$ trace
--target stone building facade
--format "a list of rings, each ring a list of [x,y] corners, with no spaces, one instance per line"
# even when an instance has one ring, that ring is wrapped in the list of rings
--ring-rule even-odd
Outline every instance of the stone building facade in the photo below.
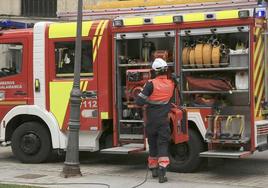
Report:
[[[73,12],[77,11],[77,4],[78,0],[7,0],[0,0],[0,20],[9,20],[29,22],[33,23],[35,22],[44,20],[49,21],[58,21],[62,19],[57,16],[61,13],[65,12]],[[111,8],[113,4],[114,6],[120,6],[115,8],[120,8],[143,6],[157,6],[161,4],[164,5],[177,4],[194,3],[198,3],[216,1],[223,1],[221,0],[83,0],[84,9],[96,8],[97,10],[99,7],[104,8]]]
[[[49,21],[55,21],[59,20],[57,17],[57,12],[61,12],[76,11],[77,9],[77,0],[7,0],[0,0],[0,20],[7,20],[27,22],[35,22],[44,20]],[[89,6],[97,4],[99,2],[104,1],[102,0],[83,0],[84,7],[85,6]]]

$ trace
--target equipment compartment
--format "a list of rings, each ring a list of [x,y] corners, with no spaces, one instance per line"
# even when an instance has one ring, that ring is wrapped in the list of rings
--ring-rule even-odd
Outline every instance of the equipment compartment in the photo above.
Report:
[[[172,70],[175,59],[175,31],[156,31],[154,32],[124,33],[119,33],[115,35],[116,54],[115,58],[116,78],[116,85],[117,113],[119,136],[119,142],[121,143],[144,142],[144,131],[143,112],[141,108],[135,105],[135,100],[137,96],[142,89],[145,83],[154,76],[151,71],[151,64],[155,58],[161,58],[165,60]]]
[[[249,80],[249,26],[238,26],[236,27],[228,27],[210,28],[182,30],[179,32],[180,38],[180,54],[182,54],[181,61],[181,85],[182,101],[185,106],[202,108],[209,107],[214,108],[214,113],[206,118],[210,123],[210,127],[207,131],[206,139],[210,143],[218,143],[241,144],[247,143],[250,136],[250,105]]]
[[[241,104],[248,106],[249,102],[249,56],[248,50],[249,38],[249,26],[238,26],[236,27],[208,28],[183,30],[179,32],[181,44],[180,54],[182,54],[181,61],[182,66],[181,73],[181,78],[182,82],[181,86],[181,90],[183,94],[183,101],[185,105],[192,106],[193,98],[197,95],[207,95],[205,99],[215,99],[219,98],[224,99],[226,103],[221,105],[232,105],[234,96],[238,93],[242,97],[248,99]],[[211,100],[209,100],[209,107],[211,104]]]

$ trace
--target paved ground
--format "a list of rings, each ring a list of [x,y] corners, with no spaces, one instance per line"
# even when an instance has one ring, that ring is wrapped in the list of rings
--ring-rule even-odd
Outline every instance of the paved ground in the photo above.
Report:
[[[81,153],[80,165],[83,177],[67,178],[62,178],[60,175],[63,165],[64,157],[59,157],[55,158],[48,163],[44,164],[21,164],[14,158],[9,147],[0,147],[0,183],[30,184],[45,187],[71,187],[103,188],[107,187],[116,188],[130,188],[134,187],[143,181],[146,175],[146,155],[142,154],[136,155],[111,155],[103,154]],[[155,179],[152,179],[149,173],[147,182],[139,187],[144,188],[150,188],[154,187],[169,188],[228,188],[247,188],[251,187],[260,188],[268,188],[268,151],[261,153],[257,153],[249,158],[236,160],[232,159],[218,160],[211,160],[208,167],[197,173],[188,174],[168,172],[169,182],[160,185]]]

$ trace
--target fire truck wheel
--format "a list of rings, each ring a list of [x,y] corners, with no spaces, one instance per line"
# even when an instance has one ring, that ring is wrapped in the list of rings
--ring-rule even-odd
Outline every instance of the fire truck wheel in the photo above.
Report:
[[[38,122],[27,122],[25,123],[24,123],[15,130],[12,136],[11,144],[12,150],[14,154],[21,162],[26,163],[40,163],[45,161],[49,156],[52,150],[51,143],[50,135],[47,129]]]
[[[170,170],[173,171],[187,173],[196,171],[200,166],[203,159],[199,157],[199,153],[205,150],[205,146],[197,132],[193,130],[189,129],[189,140],[187,143],[177,144],[171,144],[170,147]]]

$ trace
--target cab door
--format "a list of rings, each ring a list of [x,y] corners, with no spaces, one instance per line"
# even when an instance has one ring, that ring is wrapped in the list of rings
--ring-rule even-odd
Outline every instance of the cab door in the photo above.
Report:
[[[50,111],[54,114],[57,119],[61,129],[66,129],[69,120],[70,108],[70,103],[69,99],[70,95],[73,85],[74,69],[75,53],[75,40],[66,40],[64,41],[58,41],[54,43],[55,59],[55,74],[53,74],[53,79],[49,81],[49,91]],[[89,124],[97,126],[97,89],[96,80],[93,73],[93,68],[91,52],[92,50],[92,44],[90,40],[83,40],[82,45],[81,76],[80,88],[82,92],[81,115],[81,129],[85,129],[89,128],[84,126]]]
[[[54,115],[58,122],[60,129],[64,131],[68,129],[68,123],[70,115],[70,93],[73,86],[75,55],[75,43],[76,29],[74,24],[64,23],[54,23],[49,26],[49,32],[48,51],[49,63],[45,66],[49,73],[48,85],[49,91],[48,100],[49,102],[48,107],[50,112]],[[81,59],[80,88],[82,92],[81,113],[80,120],[81,124],[80,131],[98,130],[98,101],[97,94],[98,96],[97,87],[97,63],[94,63],[94,55],[93,55],[95,40],[93,40],[95,33],[96,24],[92,22],[83,22],[82,46]]]
[[[29,103],[29,98],[30,92],[28,86],[28,82],[30,75],[28,75],[28,64],[30,64],[30,60],[28,55],[27,50],[30,50],[28,44],[27,39],[23,38],[24,37],[19,38],[15,36],[10,37],[10,38],[3,35],[2,40],[0,36],[0,98],[0,122],[6,114],[14,107],[20,105],[25,105]]]

